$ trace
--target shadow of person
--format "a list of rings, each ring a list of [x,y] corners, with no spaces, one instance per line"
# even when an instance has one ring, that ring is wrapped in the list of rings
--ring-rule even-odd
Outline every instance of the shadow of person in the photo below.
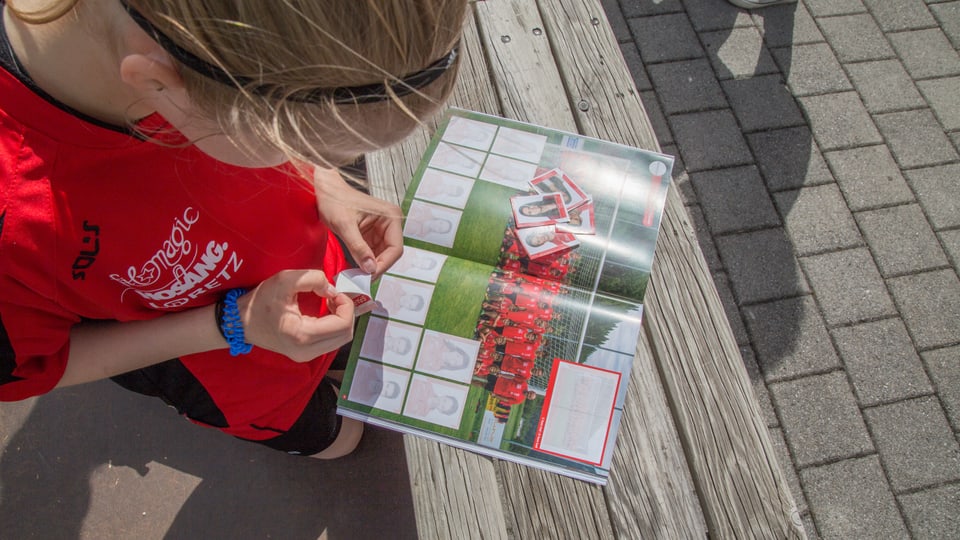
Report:
[[[742,346],[748,337],[756,352],[756,360],[766,380],[791,375],[797,369],[795,351],[802,349],[803,331],[812,312],[797,305],[797,299],[810,293],[798,257],[807,247],[798,245],[795,231],[786,227],[805,187],[830,183],[832,179],[815,143],[799,102],[791,89],[805,73],[792,73],[800,51],[794,47],[795,33],[802,31],[804,24],[812,22],[801,4],[783,4],[748,12],[735,7],[723,0],[683,0],[684,6],[706,52],[731,114],[716,112],[714,118],[722,117],[730,129],[706,130],[698,144],[708,157],[710,148],[731,148],[726,157],[687,158],[683,137],[678,137],[677,145],[718,251],[718,265],[711,265],[718,283],[728,279],[733,299],[725,298],[728,316]],[[696,103],[673,107],[685,110],[696,110]],[[758,369],[749,369],[757,384]]]
[[[3,439],[0,460],[0,537],[21,539],[126,538],[277,538],[290,539],[395,537],[417,538],[402,435],[369,427],[355,454],[331,462],[291,456],[190,424],[158,400],[130,393],[108,381],[61,389],[31,401],[0,405],[0,433]]]

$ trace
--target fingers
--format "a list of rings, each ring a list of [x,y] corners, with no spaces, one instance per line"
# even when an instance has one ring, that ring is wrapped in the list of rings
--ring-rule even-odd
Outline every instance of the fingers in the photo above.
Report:
[[[377,258],[377,267],[374,278],[377,278],[393,265],[402,256],[403,250],[403,236],[401,223],[400,219],[388,219],[386,226],[382,233],[381,240],[381,248]]]
[[[354,304],[346,295],[339,293],[336,289],[328,280],[325,274],[319,270],[303,270],[301,271],[286,271],[292,274],[294,279],[291,285],[290,297],[292,301],[288,308],[290,312],[294,313],[304,320],[304,324],[300,326],[309,333],[321,333],[328,330],[336,331],[346,326],[351,332],[354,318]],[[312,293],[326,299],[329,316],[315,317],[301,313],[298,295],[302,293]],[[344,321],[347,325],[337,324],[333,321],[328,321],[321,325],[316,321],[323,321],[331,317]]]
[[[379,269],[377,258],[358,227],[352,226],[342,228],[339,232],[339,237],[361,269],[368,274],[376,274]]]
[[[291,270],[280,273],[286,274],[293,280],[291,284],[290,297],[295,299],[297,294],[311,292],[325,298],[332,298],[338,294],[334,286],[329,281],[323,271],[319,270]]]
[[[301,314],[295,321],[294,327],[285,329],[295,346],[288,355],[292,360],[300,362],[309,361],[324,353],[334,350],[350,342],[353,336],[354,308],[352,301],[344,294],[338,294],[331,299],[327,299],[331,314],[320,317],[314,317]]]
[[[353,302],[345,295],[337,292],[321,270],[288,270],[279,273],[262,283],[254,292],[241,298],[249,302],[244,324],[249,342],[260,347],[280,353],[297,362],[306,362],[349,343],[353,336],[354,310]],[[317,317],[321,299],[325,300],[329,314]],[[301,306],[313,313],[303,313]]]
[[[338,171],[318,168],[314,171],[314,182],[321,219],[325,222],[344,244],[359,268],[377,278],[402,255],[402,215],[399,207],[356,190],[348,185]]]

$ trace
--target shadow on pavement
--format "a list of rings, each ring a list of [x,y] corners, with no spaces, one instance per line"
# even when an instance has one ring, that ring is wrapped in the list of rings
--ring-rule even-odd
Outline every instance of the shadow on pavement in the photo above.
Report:
[[[329,462],[287,455],[190,424],[159,401],[125,391],[107,380],[94,384],[62,389],[28,402],[5,404],[0,409],[0,514],[0,537],[13,539],[132,538],[274,538],[288,540],[326,538],[417,538],[402,435],[368,427],[362,444],[352,456]]]
[[[748,13],[720,0],[686,0],[685,4],[691,18],[710,19],[700,23],[719,30],[701,34],[704,46],[710,55],[715,55],[714,66],[749,153],[742,158],[756,164],[691,173],[700,177],[694,185],[706,218],[711,224],[721,263],[726,271],[736,306],[726,305],[735,332],[743,319],[756,349],[760,372],[750,366],[752,359],[745,359],[754,382],[759,382],[764,374],[776,376],[789,371],[807,314],[798,296],[809,292],[796,255],[796,248],[784,225],[800,194],[799,188],[808,185],[824,159],[814,149],[814,141],[801,108],[787,86],[796,53],[793,49],[797,4],[778,5],[750,13],[763,37],[763,46],[756,49],[756,66],[752,74],[747,71],[752,54],[742,50],[745,43],[756,44],[752,39],[741,37],[752,29],[737,21]],[[732,47],[735,66],[729,67],[724,64],[724,47]],[[728,133],[721,133],[712,144],[724,147]],[[677,142],[683,155],[683,140]]]

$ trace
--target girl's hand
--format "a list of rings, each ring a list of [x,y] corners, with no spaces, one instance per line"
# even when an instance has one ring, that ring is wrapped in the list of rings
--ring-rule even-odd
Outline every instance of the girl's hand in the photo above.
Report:
[[[324,353],[335,350],[351,341],[353,337],[354,305],[346,295],[338,293],[320,270],[286,270],[272,276],[238,300],[246,341],[256,346],[282,354],[297,362],[308,362]],[[314,294],[326,300],[330,314],[322,317],[311,316],[301,312],[297,296],[302,293]]]
[[[315,169],[314,182],[320,219],[341,239],[360,268],[372,275],[372,279],[377,279],[401,257],[403,248],[402,215],[399,207],[361,192],[349,186],[337,170],[319,168]]]

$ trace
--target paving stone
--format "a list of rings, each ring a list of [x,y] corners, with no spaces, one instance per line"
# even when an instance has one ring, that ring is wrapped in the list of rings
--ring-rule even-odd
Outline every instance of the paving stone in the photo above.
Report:
[[[824,319],[829,327],[896,315],[896,309],[887,292],[879,272],[867,248],[852,249],[802,258],[801,263],[823,312]]]
[[[619,8],[622,12],[624,16],[629,18],[670,13],[683,12],[683,7],[679,0],[663,0],[656,2],[651,2],[647,0],[619,0]]]
[[[713,273],[714,282],[728,321],[730,325],[736,341],[738,345],[745,346],[749,344],[749,337],[747,334],[740,311],[732,291],[729,280],[725,272]]]
[[[705,57],[697,59],[649,65],[650,78],[659,97],[664,111],[667,115],[681,113],[723,108],[727,107],[727,102],[723,92],[714,75],[709,62]]]
[[[719,3],[712,0],[684,0],[683,5],[695,29],[699,32],[714,30],[728,30],[735,27],[750,26],[752,22],[749,13],[728,3]],[[651,3],[650,0],[632,0]]]
[[[818,18],[831,16],[866,12],[866,9],[860,0],[805,0],[804,2],[814,17]]]
[[[864,415],[869,425],[894,492],[921,488],[942,482],[960,479],[960,447],[948,424],[938,400],[932,397],[926,397],[865,409]]]
[[[744,366],[748,374],[754,394],[757,398],[761,413],[768,428],[774,427],[778,427],[779,423],[762,374],[757,364],[754,353],[750,347],[746,346],[741,346],[740,351]],[[792,468],[792,462],[787,464],[782,464],[782,466]]]
[[[768,427],[768,432],[773,445],[777,461],[780,469],[786,478],[788,484],[799,514],[804,514],[808,512],[808,508],[798,475],[793,466],[789,451],[782,430],[776,427]]]
[[[894,57],[894,52],[886,38],[874,19],[869,13],[822,18],[818,21],[822,30],[841,63],[848,63],[891,58]]]
[[[921,95],[912,79],[907,73],[898,59],[892,59],[852,64],[845,66],[868,111],[872,113],[879,113],[926,107],[926,103]]]
[[[689,172],[751,164],[752,157],[731,110],[725,110],[710,111],[670,116],[668,120]]]
[[[845,91],[853,88],[846,76],[829,45],[825,43],[802,45],[773,49],[772,53],[780,68],[786,75],[788,85],[794,96],[800,96]]]
[[[807,466],[865,454],[873,451],[873,445],[852,392],[842,371],[829,373],[767,385],[775,406],[779,412],[784,433],[797,466],[802,469]],[[817,507],[812,510],[817,515]]]
[[[960,538],[960,514],[957,510],[960,506],[960,484],[953,484],[900,496],[899,500],[908,525],[912,533],[913,538],[917,540],[955,538]]]
[[[824,38],[817,24],[804,4],[799,2],[794,4],[780,5],[754,11],[753,16],[758,22],[762,36],[768,47],[779,47],[821,42]]]
[[[712,236],[703,214],[702,208],[698,205],[686,207],[687,211],[690,216],[699,245],[709,268],[715,272],[722,271],[723,267]]]
[[[707,221],[713,234],[744,231],[779,226],[780,220],[761,179],[758,170],[754,167],[740,167],[734,168],[713,170],[689,174],[695,188]]]
[[[808,295],[743,307],[743,312],[757,355],[757,361],[767,381],[772,382],[800,376],[826,372],[841,367],[840,361],[835,351],[813,298]]]
[[[716,238],[717,247],[728,273],[733,291],[740,304],[759,302],[809,293],[809,289],[793,252],[791,244],[782,228],[775,228],[747,233],[723,236]]]
[[[635,43],[631,41],[619,44],[622,55],[638,91],[646,91],[652,89],[652,85],[644,67]]]
[[[943,127],[946,131],[960,130],[960,76],[950,78],[919,81],[917,85]]]
[[[891,539],[910,538],[897,507],[896,501],[887,484],[877,456],[867,456],[800,471],[800,477],[805,487],[808,503],[822,538],[849,539]]]
[[[956,229],[949,231],[944,231],[939,234],[940,241],[951,260],[951,263],[956,271],[960,272],[960,229]]]
[[[723,81],[722,85],[743,131],[748,132],[804,125],[805,121],[793,97],[778,74]]]
[[[955,48],[960,49],[960,2],[955,1],[928,6],[938,21],[942,29]]]
[[[949,76],[960,74],[960,56],[947,39],[943,32],[938,29],[927,29],[887,34],[890,41],[905,67],[914,79],[922,79]]]
[[[834,179],[807,126],[798,127],[752,133],[747,135],[747,141],[754,153],[756,161],[768,188],[772,192],[809,186],[831,183]]]
[[[951,164],[909,171],[905,173],[908,181],[916,193],[918,198],[935,230],[960,226],[960,170],[960,164]]]
[[[873,253],[879,269],[884,277],[890,277],[907,273],[927,270],[947,265],[948,261],[936,236],[918,204],[906,205],[856,213],[856,219],[865,238]]]
[[[603,8],[610,26],[619,43],[623,43],[628,41],[632,41],[633,37],[630,33],[629,27],[624,16],[618,0],[601,0],[601,4]]]
[[[778,192],[773,195],[788,234],[792,241],[797,252],[801,256],[864,245],[856,224],[837,185],[832,183],[819,186],[808,187],[797,190]]]
[[[856,92],[844,92],[817,96],[810,96],[798,98],[802,108],[806,113],[813,133],[822,150],[826,151],[882,143],[883,141],[870,116]]]
[[[825,153],[824,158],[833,170],[837,182],[851,210],[858,211],[882,206],[905,203],[914,200],[913,194],[887,147],[883,145],[877,145]]]
[[[960,156],[929,109],[881,114],[874,117],[878,127],[887,141],[888,146],[901,168],[906,169],[936,165],[957,160]]]
[[[703,33],[700,37],[715,71],[718,79],[743,78],[766,74],[779,73],[779,69],[768,51],[763,45],[763,40],[756,28],[748,27],[729,30]]]
[[[628,23],[644,62],[651,63],[690,59],[702,57],[704,53],[698,39],[685,14],[680,13],[628,19]]]
[[[884,32],[890,32],[926,28],[936,26],[936,22],[924,2],[892,2],[888,0],[863,0],[866,5]]]
[[[663,113],[655,91],[651,91],[641,92],[641,100],[657,139],[661,145],[672,144],[674,140],[672,133],[666,118]]]
[[[918,349],[923,350],[956,344],[960,338],[960,281],[953,269],[911,275],[890,279],[887,283]]]
[[[947,416],[955,431],[960,431],[960,345],[946,348],[928,351],[921,354],[937,393],[944,407]]]
[[[861,406],[870,406],[931,394],[933,390],[920,359],[914,348],[903,322],[898,317],[834,329],[832,333]]]

